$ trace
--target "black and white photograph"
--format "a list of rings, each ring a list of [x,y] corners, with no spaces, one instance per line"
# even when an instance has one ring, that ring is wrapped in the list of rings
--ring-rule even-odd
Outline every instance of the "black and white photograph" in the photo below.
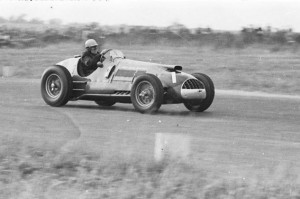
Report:
[[[0,0],[0,199],[232,199],[300,199],[300,1],[296,0],[65,0]]]

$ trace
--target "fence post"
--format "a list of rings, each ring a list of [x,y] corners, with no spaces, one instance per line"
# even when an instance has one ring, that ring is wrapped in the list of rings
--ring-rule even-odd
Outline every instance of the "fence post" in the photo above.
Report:
[[[2,69],[2,76],[5,77],[9,77],[13,76],[15,71],[15,67],[9,66],[3,66]]]
[[[154,157],[156,161],[160,161],[166,158],[175,159],[186,159],[189,157],[191,148],[191,139],[189,135],[176,133],[177,134],[171,133],[156,133],[155,136],[155,142]]]

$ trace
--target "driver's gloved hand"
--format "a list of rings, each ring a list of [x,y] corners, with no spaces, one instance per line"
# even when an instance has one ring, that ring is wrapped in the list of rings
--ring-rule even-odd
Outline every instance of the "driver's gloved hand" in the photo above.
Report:
[[[100,62],[103,62],[105,59],[106,58],[102,55],[100,58]]]
[[[98,63],[97,61],[97,66],[101,68],[103,68],[103,64],[99,61]]]

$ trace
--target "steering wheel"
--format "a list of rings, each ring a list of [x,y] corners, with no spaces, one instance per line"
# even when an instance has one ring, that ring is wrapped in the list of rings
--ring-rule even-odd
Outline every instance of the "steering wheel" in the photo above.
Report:
[[[99,53],[103,56],[108,52],[113,49],[105,49],[103,50]]]

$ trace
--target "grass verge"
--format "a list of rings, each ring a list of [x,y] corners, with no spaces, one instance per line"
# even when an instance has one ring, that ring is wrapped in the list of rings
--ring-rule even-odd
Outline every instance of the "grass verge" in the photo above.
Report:
[[[253,168],[249,170],[242,170],[229,172],[225,169],[213,170],[202,160],[192,160],[188,162],[169,160],[158,162],[141,158],[129,157],[112,154],[108,157],[88,151],[84,151],[80,146],[67,150],[55,147],[50,144],[32,145],[25,141],[11,136],[7,136],[1,139],[0,156],[0,198],[62,198],[66,199],[107,198],[204,198],[208,199],[225,198],[253,199],[272,198],[287,198],[296,199],[300,198],[300,169],[292,164],[285,164],[275,165],[271,168]]]

